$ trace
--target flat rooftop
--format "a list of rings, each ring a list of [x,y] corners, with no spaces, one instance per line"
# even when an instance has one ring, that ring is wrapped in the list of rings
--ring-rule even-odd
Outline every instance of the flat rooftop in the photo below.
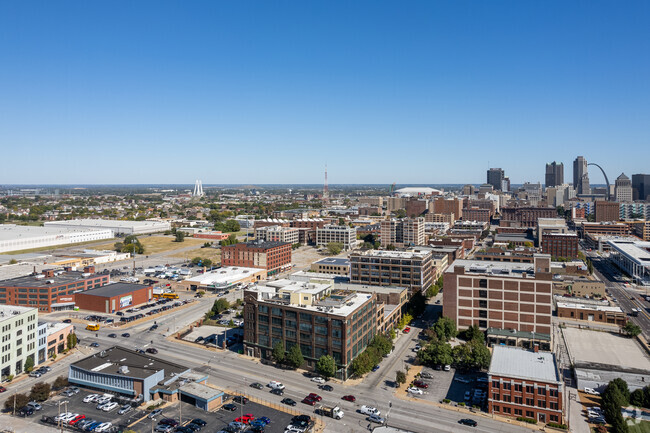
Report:
[[[558,302],[557,305],[558,308],[572,308],[582,310],[586,310],[606,312],[615,313],[624,313],[620,307],[591,304],[587,304],[571,302]]]
[[[17,315],[23,314],[32,311],[36,312],[38,309],[31,307],[26,307],[6,305],[0,305],[0,322],[10,319]]]
[[[535,272],[534,263],[499,262],[493,262],[481,260],[457,259],[447,268],[446,273],[454,273],[456,267],[462,266],[465,270],[465,273],[469,275],[489,275],[503,277],[512,277],[521,278],[523,273],[533,276]]]
[[[354,255],[358,255],[362,257],[384,258],[405,259],[421,258],[425,258],[432,253],[429,251],[400,251],[378,250],[369,250],[364,252],[355,252]]]
[[[286,245],[290,245],[290,243],[277,241],[267,241],[257,240],[243,243],[246,247],[253,248],[268,249]],[[241,245],[241,243],[237,244],[231,245],[227,247],[234,247],[237,245]]]
[[[263,269],[242,267],[224,267],[183,280],[186,282],[207,286],[213,285],[218,286],[227,285],[241,280],[261,272],[267,272]]]
[[[10,224],[0,224],[0,241],[8,241],[17,239],[40,238],[38,237],[63,235],[71,233],[80,233],[84,232],[88,233],[97,231],[89,228],[67,227],[61,227],[47,226],[43,227],[37,226],[26,226]]]
[[[84,276],[84,273],[77,271],[72,271],[66,272],[58,269],[53,277],[45,277],[42,273],[14,278],[0,281],[0,286],[9,287],[29,287],[42,288],[63,285],[75,282],[96,278],[102,276],[99,274],[91,274]]]
[[[190,368],[174,363],[146,354],[141,354],[129,349],[119,346],[115,346],[101,351],[70,365],[72,366],[95,373],[129,377],[133,378],[144,379],[159,371],[164,370],[165,378],[178,375],[188,370]],[[128,368],[128,372],[120,372],[120,368],[124,366]]]
[[[351,265],[349,259],[343,258],[324,258],[313,263],[324,265],[347,266]]]
[[[494,346],[488,374],[493,375],[548,382],[553,383],[560,382],[554,355],[549,352],[535,352],[515,347],[501,346]]]
[[[126,294],[149,287],[153,287],[150,285],[139,284],[120,282],[111,283],[101,287],[84,291],[83,293],[84,295],[105,297],[111,297],[118,296]]]
[[[109,228],[115,227],[126,228],[156,228],[164,225],[168,225],[169,223],[158,221],[134,221],[120,220],[94,219],[89,218],[87,219],[80,219],[60,221],[55,221],[45,222],[44,225],[53,227],[56,226],[87,226]]]
[[[50,335],[63,330],[69,327],[73,328],[73,325],[69,323],[57,322],[47,322],[47,335]]]
[[[637,240],[637,241],[626,240],[618,239],[620,240],[613,239],[606,241],[614,251],[615,250],[629,259],[642,266],[646,267],[650,267],[650,242]]]

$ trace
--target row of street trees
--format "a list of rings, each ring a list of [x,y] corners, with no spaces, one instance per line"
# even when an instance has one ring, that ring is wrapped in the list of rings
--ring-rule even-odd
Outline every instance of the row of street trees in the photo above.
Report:
[[[417,354],[417,359],[421,364],[430,366],[455,364],[458,368],[467,370],[478,369],[487,369],[490,363],[491,357],[489,350],[485,345],[483,332],[476,326],[471,326],[460,334],[461,338],[466,339],[465,343],[452,347],[449,341],[459,335],[454,321],[446,317],[442,317],[431,327],[425,333],[429,341]]]

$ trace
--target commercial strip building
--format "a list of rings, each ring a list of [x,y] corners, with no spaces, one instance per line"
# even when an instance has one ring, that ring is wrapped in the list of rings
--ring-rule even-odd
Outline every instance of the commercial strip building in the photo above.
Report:
[[[646,286],[650,284],[650,242],[644,241],[636,241],[620,239],[621,240],[608,240],[607,243],[610,248],[610,260],[634,279],[635,283]]]
[[[316,246],[325,246],[330,243],[339,243],[343,245],[343,250],[350,250],[355,248],[357,244],[356,233],[357,235],[357,229],[353,227],[334,225],[326,225],[321,228],[316,228]]]
[[[574,320],[584,320],[594,322],[606,323],[619,326],[624,326],[628,320],[627,315],[620,307],[591,303],[557,301],[557,314],[558,318],[564,318]]]
[[[206,385],[207,378],[206,374],[192,372],[189,368],[148,354],[142,354],[120,346],[115,346],[101,351],[79,361],[72,363],[69,367],[68,379],[69,383],[78,385],[107,393],[115,394],[138,401],[147,401],[161,399],[169,402],[188,401],[205,410],[214,410],[222,403],[223,393]]]
[[[287,350],[294,346],[299,347],[305,359],[308,368],[313,369],[317,361],[322,355],[331,355],[337,363],[337,377],[343,380],[349,378],[351,361],[362,352],[376,333],[377,299],[375,294],[333,288],[331,283],[311,283],[288,280],[278,280],[244,290],[244,354],[267,359],[271,357],[273,347],[279,342]]]
[[[29,357],[34,361],[34,365],[38,363],[37,350],[38,340],[37,336],[38,332],[38,312],[37,308],[2,305],[0,306],[0,379],[4,380],[9,376],[13,376],[24,371],[25,362]]]
[[[350,278],[350,260],[343,258],[325,258],[315,262],[311,264],[311,271],[324,274],[329,274],[338,275]]]
[[[224,267],[214,270],[180,281],[180,285],[186,289],[197,290],[211,291],[215,292],[228,290],[238,285],[248,284],[260,281],[266,279],[266,273],[265,269],[241,267]]]
[[[413,218],[393,219],[381,221],[381,239],[380,237],[381,246],[385,248],[391,245],[399,248],[420,245],[425,245],[426,238],[425,235],[425,222],[423,217]]]
[[[113,314],[119,311],[131,308],[134,306],[146,303],[153,298],[153,287],[148,285],[118,282],[105,285],[99,288],[77,293],[73,296],[76,307],[85,310],[110,314]]]
[[[428,249],[420,251],[395,251],[373,250],[352,252],[349,257],[351,270],[350,277],[351,283],[375,286],[390,286],[407,287],[412,292],[425,290],[433,283],[434,271],[432,252]]]
[[[36,226],[25,226],[10,224],[0,224],[0,253],[30,249],[56,246],[114,238],[114,233],[109,229],[100,228],[98,229],[69,227],[51,226],[40,227]]]
[[[38,356],[38,363],[45,361],[45,359],[63,353],[67,346],[68,335],[74,332],[74,327],[72,324],[57,322],[52,323],[40,322],[39,325],[44,325],[45,330],[46,346],[42,347],[39,347]]]
[[[49,312],[70,309],[74,308],[74,294],[78,292],[101,287],[109,282],[109,274],[94,274],[94,267],[85,267],[84,272],[65,270],[55,271],[51,269],[44,270],[41,274],[19,277],[0,281],[0,304],[28,306],[36,307],[40,312]]]
[[[500,346],[494,346],[488,376],[489,381],[488,406],[489,413],[510,417],[525,417],[541,423],[563,423],[563,400],[564,386],[559,374],[554,353],[526,350],[514,347]]]
[[[284,242],[268,242],[259,240],[250,242],[236,244],[222,247],[222,253],[221,262],[224,267],[241,267],[265,269],[268,275],[272,275],[287,269],[291,268],[291,262],[292,244]]]
[[[551,332],[552,302],[552,288],[551,259],[549,255],[536,254],[534,258],[534,263],[490,262],[478,260],[456,260],[444,274],[444,287],[445,297],[443,305],[443,314],[455,321],[458,328],[463,329],[475,324],[484,331],[489,328],[509,331],[521,331],[533,333],[539,337],[550,338]]]
[[[58,227],[82,229],[103,229],[112,231],[113,235],[112,237],[120,235],[139,235],[162,232],[171,230],[171,225],[169,222],[155,221],[133,221],[117,220],[95,219],[75,219],[77,220],[53,221],[44,222],[44,227]]]

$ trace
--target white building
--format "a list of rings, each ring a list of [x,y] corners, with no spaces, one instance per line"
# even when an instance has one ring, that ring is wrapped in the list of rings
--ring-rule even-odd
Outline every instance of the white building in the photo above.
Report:
[[[70,227],[55,227],[47,226],[43,227],[33,226],[23,226],[11,224],[2,224],[0,227],[0,253],[29,249],[62,245],[108,239],[112,239],[114,235],[112,230],[103,228],[97,229]]]
[[[425,244],[425,222],[423,217],[413,218],[393,219],[381,221],[381,246],[385,248],[389,245],[397,247],[405,247]]]
[[[163,232],[171,229],[171,225],[169,222],[157,221],[131,221],[117,220],[95,219],[77,219],[77,220],[44,222],[44,227],[64,227],[79,228],[102,229],[109,229],[116,235],[138,235]]]
[[[349,250],[355,248],[357,243],[357,229],[352,227],[335,225],[326,225],[322,228],[316,228],[316,242],[317,246],[325,246],[330,243],[341,243],[344,250]]]
[[[285,242],[293,244],[299,243],[299,238],[300,230],[296,228],[277,226],[265,226],[263,227],[259,227],[255,229],[255,239],[258,240],[282,242]]]
[[[632,202],[633,194],[632,183],[629,177],[622,173],[615,181],[615,197],[617,202]]]
[[[636,283],[642,285],[650,285],[650,242],[644,241],[634,241],[627,239],[614,239],[606,241],[610,248],[610,259],[620,268],[633,277]]]
[[[3,381],[8,375],[15,375],[23,371],[25,362],[30,356],[36,365],[38,363],[36,353],[37,355],[38,312],[37,308],[2,305],[0,305],[0,377]]]

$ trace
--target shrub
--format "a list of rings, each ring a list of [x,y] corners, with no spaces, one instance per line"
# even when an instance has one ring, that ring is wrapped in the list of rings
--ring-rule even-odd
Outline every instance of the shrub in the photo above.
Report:
[[[561,424],[552,422],[550,422],[546,424],[549,428],[550,427],[565,430],[569,429],[567,428],[569,427],[565,424]]]
[[[446,403],[447,404],[451,402],[451,400],[447,398],[445,398],[444,400],[443,398],[443,403]]]
[[[525,422],[531,424],[537,424],[537,420],[531,418],[523,417],[517,417],[517,420],[520,421]]]
[[[459,406],[463,407],[467,405],[463,402],[459,402],[461,403],[458,403],[458,407]]]

